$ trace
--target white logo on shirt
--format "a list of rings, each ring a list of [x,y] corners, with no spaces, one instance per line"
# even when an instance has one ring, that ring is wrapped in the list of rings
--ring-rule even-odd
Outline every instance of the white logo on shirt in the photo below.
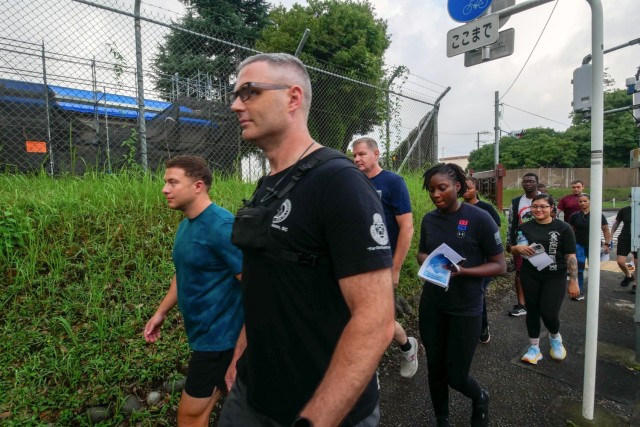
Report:
[[[370,227],[370,232],[373,239],[380,245],[388,245],[389,239],[384,221],[381,215],[376,212],[373,216],[373,223]]]
[[[289,199],[286,199],[282,204],[278,210],[275,216],[273,217],[272,224],[276,224],[281,222],[285,220],[289,215],[291,211],[292,207],[292,205]]]

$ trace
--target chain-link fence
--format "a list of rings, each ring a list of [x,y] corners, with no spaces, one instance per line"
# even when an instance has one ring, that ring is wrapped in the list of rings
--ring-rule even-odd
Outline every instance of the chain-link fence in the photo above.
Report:
[[[45,170],[51,174],[66,173],[80,174],[88,170],[110,171],[139,165],[153,169],[162,166],[167,159],[178,154],[196,154],[205,157],[216,171],[251,179],[266,173],[266,163],[254,148],[240,139],[240,128],[229,104],[237,64],[257,51],[215,36],[200,34],[179,25],[194,17],[188,10],[181,17],[156,14],[147,3],[142,11],[136,11],[133,0],[33,0],[28,2],[3,2],[0,6],[3,22],[0,27],[0,170],[4,172]],[[402,164],[416,168],[437,160],[437,103],[446,91],[445,87],[408,73],[386,88],[351,79],[330,71],[309,67],[314,93],[310,117],[310,132],[320,143],[346,151],[351,140],[360,134],[377,138],[384,147],[386,166],[396,168]]]

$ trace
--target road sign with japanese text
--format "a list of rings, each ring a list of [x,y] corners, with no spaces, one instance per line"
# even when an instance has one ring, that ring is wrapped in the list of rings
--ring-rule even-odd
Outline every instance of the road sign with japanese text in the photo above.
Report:
[[[448,12],[452,19],[458,22],[469,22],[481,16],[491,4],[493,0],[448,0]]]
[[[447,57],[452,57],[496,42],[499,36],[499,19],[497,14],[493,14],[486,17],[478,19],[465,25],[450,30],[447,34]]]

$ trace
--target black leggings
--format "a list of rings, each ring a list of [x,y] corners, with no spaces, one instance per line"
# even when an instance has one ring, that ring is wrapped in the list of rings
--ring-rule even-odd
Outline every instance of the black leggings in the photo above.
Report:
[[[567,286],[566,271],[552,275],[544,275],[528,270],[522,272],[521,277],[522,288],[524,293],[526,309],[527,309],[526,321],[528,334],[530,338],[539,338],[540,332],[540,318],[544,323],[546,328],[552,334],[558,334],[560,326],[559,313],[567,291]]]
[[[436,416],[447,416],[449,412],[449,386],[475,401],[481,397],[481,388],[474,378],[469,375],[469,371],[476,347],[479,339],[482,319],[481,314],[474,316],[456,316],[445,313],[435,307],[428,296],[423,293],[421,298],[419,312],[419,325],[421,338],[426,350],[429,387],[434,410]]]

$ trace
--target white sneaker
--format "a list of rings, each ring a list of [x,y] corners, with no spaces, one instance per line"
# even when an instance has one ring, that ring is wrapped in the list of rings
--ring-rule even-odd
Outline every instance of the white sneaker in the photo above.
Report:
[[[558,360],[564,360],[567,353],[565,348],[563,345],[561,338],[553,339],[555,338],[550,338],[550,342],[551,346],[550,353],[552,358]]]
[[[413,377],[417,371],[418,367],[418,344],[417,340],[413,337],[408,337],[408,340],[411,345],[411,349],[405,352],[400,352],[402,353],[400,365],[400,373],[402,377],[409,378]]]
[[[525,362],[533,365],[537,364],[539,360],[541,360],[543,357],[540,350],[538,346],[531,345],[526,354],[522,356],[521,360]]]

